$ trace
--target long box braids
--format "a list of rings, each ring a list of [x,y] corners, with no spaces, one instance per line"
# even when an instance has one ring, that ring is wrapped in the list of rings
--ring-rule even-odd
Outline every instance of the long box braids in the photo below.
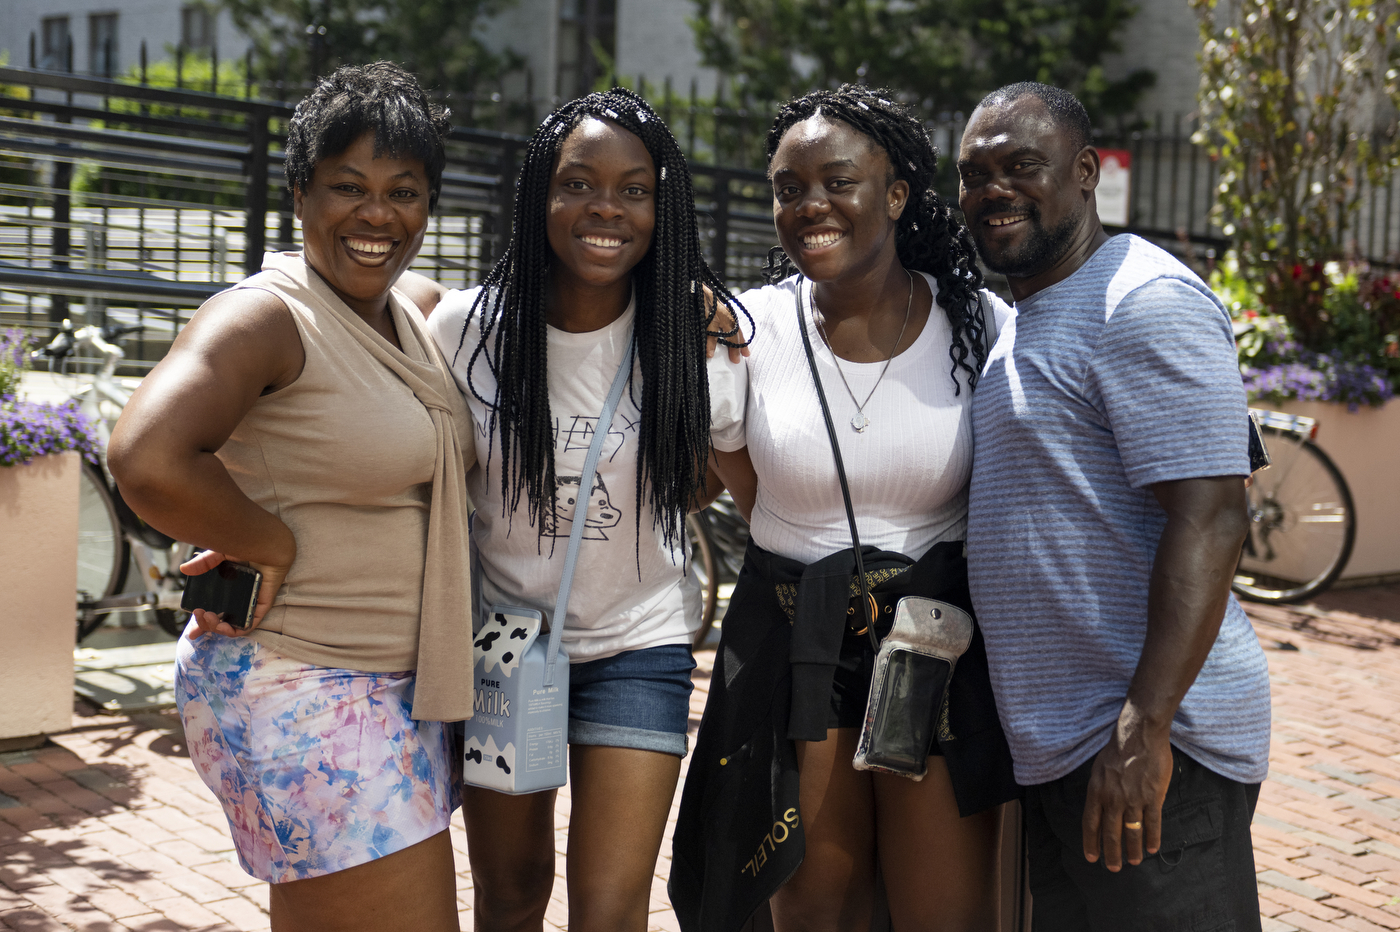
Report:
[[[668,547],[677,547],[684,539],[684,519],[694,495],[703,483],[710,449],[710,410],[705,341],[715,311],[706,307],[705,288],[738,313],[748,314],[704,261],[695,217],[693,185],[687,163],[674,136],[645,100],[622,87],[569,101],[544,119],[527,147],[515,197],[513,234],[506,249],[484,280],[467,321],[479,314],[481,336],[470,357],[469,373],[483,355],[498,386],[496,398],[484,398],[468,380],[472,392],[490,411],[488,434],[501,442],[501,485],[506,516],[513,515],[525,495],[530,521],[542,536],[552,510],[556,486],[553,425],[548,396],[546,299],[552,254],[546,231],[547,199],[557,152],[572,128],[587,116],[611,121],[640,138],[659,174],[655,202],[655,228],[649,251],[632,272],[636,309],[633,343],[641,371],[640,400],[634,378],[627,389],[641,413],[636,481],[637,502],[648,501]],[[640,546],[640,507],[635,525]]]

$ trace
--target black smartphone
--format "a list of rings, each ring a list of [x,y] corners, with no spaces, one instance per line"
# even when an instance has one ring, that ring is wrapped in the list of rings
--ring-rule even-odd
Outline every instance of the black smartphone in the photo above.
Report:
[[[895,648],[891,653],[884,673],[871,688],[880,690],[880,704],[871,730],[867,759],[869,763],[906,773],[920,773],[935,737],[936,723],[952,673],[952,665],[946,660],[911,651]]]
[[[197,608],[221,614],[226,622],[236,628],[247,628],[251,623],[262,579],[261,573],[253,568],[242,564],[225,561],[205,573],[188,577],[181,601],[182,610],[192,611]]]
[[[1248,450],[1251,474],[1271,465],[1271,459],[1264,441],[1262,432],[1255,417],[1252,413],[1248,416],[1249,426],[1249,433]]]

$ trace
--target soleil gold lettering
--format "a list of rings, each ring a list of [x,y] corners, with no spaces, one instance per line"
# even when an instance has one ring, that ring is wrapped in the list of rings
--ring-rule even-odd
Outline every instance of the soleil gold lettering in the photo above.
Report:
[[[793,806],[784,812],[781,821],[774,821],[772,830],[764,835],[755,854],[741,869],[741,873],[750,873],[755,878],[765,865],[768,858],[768,851],[776,852],[776,847],[786,841],[799,823],[799,814]],[[765,843],[769,849],[765,852]]]

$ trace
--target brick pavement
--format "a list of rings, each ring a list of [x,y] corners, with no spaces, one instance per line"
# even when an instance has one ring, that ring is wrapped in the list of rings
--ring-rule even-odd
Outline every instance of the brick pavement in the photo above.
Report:
[[[127,932],[267,930],[267,887],[244,875],[234,860],[223,814],[185,756],[180,728],[172,715],[105,716],[79,705],[71,729],[40,750],[0,754],[0,925],[15,932]],[[1274,736],[1271,775],[1263,790],[1253,830],[1265,932],[1400,929],[1400,585],[1331,593],[1301,610],[1251,606],[1257,632],[1268,651],[1274,692]],[[569,808],[567,788],[560,793],[556,819],[559,880],[547,916],[547,929],[563,929],[567,914],[563,853]],[[670,832],[652,891],[651,929],[676,930],[665,891]],[[459,900],[463,928],[471,928],[471,883],[460,818],[451,832],[459,863]],[[691,727],[698,724],[713,653],[701,653]]]

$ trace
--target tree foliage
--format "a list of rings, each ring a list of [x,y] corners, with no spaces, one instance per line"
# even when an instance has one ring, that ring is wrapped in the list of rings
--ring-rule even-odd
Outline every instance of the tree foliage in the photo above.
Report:
[[[1237,246],[1242,274],[1262,290],[1268,306],[1301,306],[1318,297],[1312,269],[1349,252],[1361,203],[1361,182],[1385,183],[1400,157],[1395,114],[1400,98],[1397,64],[1400,0],[1190,0],[1199,17],[1202,40],[1201,130],[1197,136],[1220,166],[1216,221]]]
[[[697,15],[691,22],[705,63],[738,79],[746,93],[759,100],[781,100],[811,89],[860,79],[902,90],[932,109],[969,111],[987,92],[1014,81],[1037,80],[1077,92],[1095,118],[1130,112],[1139,95],[1155,81],[1153,73],[1141,69],[1115,81],[1106,77],[1103,56],[1119,50],[1118,34],[1137,9],[1129,0],[693,0]]]
[[[427,87],[453,92],[470,93],[479,82],[492,80],[518,63],[513,52],[488,50],[478,31],[481,20],[507,6],[513,0],[221,0],[236,26],[252,40],[255,52],[255,72],[265,81],[283,81],[295,85],[309,85],[316,77],[344,64],[362,64],[376,60],[394,60],[414,72]]]

